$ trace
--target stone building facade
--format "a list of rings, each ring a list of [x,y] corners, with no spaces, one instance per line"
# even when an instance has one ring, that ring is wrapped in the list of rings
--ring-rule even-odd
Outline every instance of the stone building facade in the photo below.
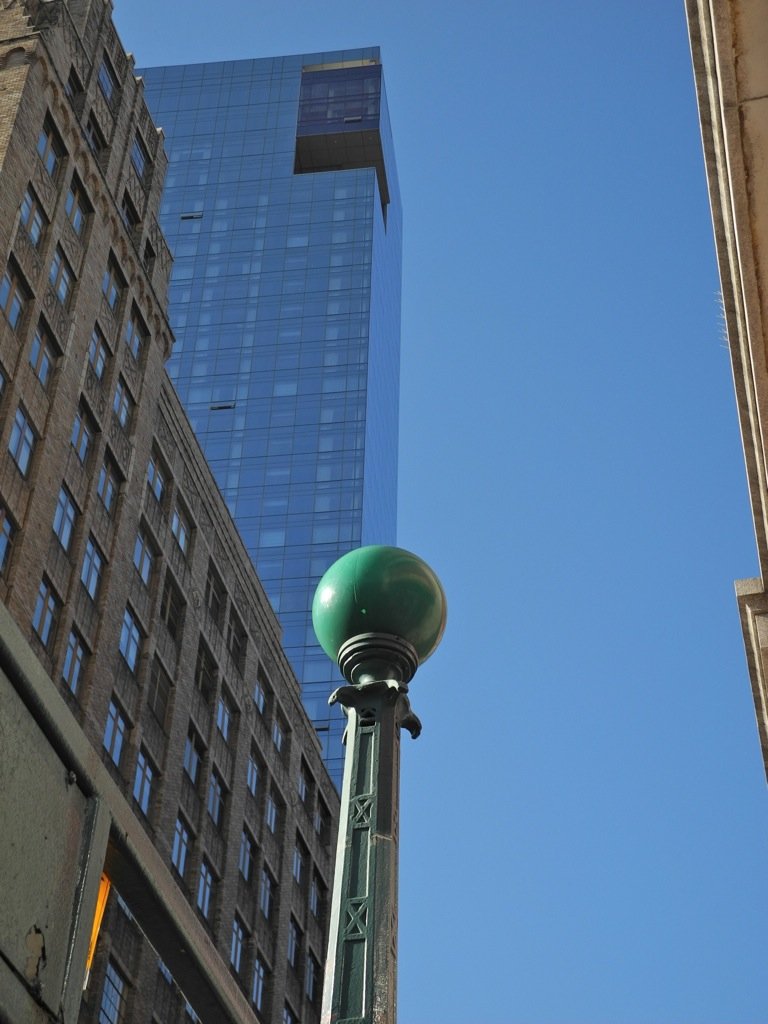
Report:
[[[174,342],[165,313],[171,256],[156,219],[165,170],[162,136],[152,124],[133,65],[114,31],[109,0],[3,0],[0,7],[0,583],[4,602],[147,831],[260,1021],[317,1021],[338,800],[281,644],[279,627],[164,368]],[[130,899],[113,892],[81,1012],[81,1021],[169,1023],[195,1013],[131,918]]]

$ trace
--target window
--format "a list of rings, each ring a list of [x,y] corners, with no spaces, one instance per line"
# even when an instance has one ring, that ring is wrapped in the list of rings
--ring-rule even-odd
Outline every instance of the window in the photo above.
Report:
[[[72,102],[84,92],[83,87],[79,77],[72,66],[65,86],[65,93]]]
[[[216,722],[218,730],[225,741],[229,740],[231,720],[232,714],[230,704],[226,696],[223,693],[219,698],[217,705],[217,711]]]
[[[216,625],[221,628],[223,614],[226,598],[226,592],[223,584],[212,562],[209,562],[208,572],[206,581],[205,598],[206,607],[211,618]]]
[[[102,380],[109,352],[107,347],[105,338],[99,327],[95,325],[89,345],[88,356],[89,363],[94,373],[98,380]]]
[[[98,1024],[120,1024],[123,1018],[125,1010],[125,996],[126,982],[111,960],[107,966],[98,1021]]]
[[[272,877],[267,868],[263,868],[261,874],[261,878],[259,902],[260,909],[265,919],[269,919],[272,906],[274,883]]]
[[[299,771],[297,788],[300,799],[302,803],[306,802],[308,791],[308,785],[306,772],[303,763]]]
[[[73,629],[69,633],[62,671],[62,678],[72,693],[77,694],[80,679],[86,658],[86,651],[84,643],[77,631]]]
[[[114,461],[106,454],[100,470],[97,485],[97,493],[104,507],[108,513],[112,512],[119,489],[121,478]]]
[[[114,257],[110,256],[102,281],[102,291],[107,303],[112,310],[116,309],[119,303],[123,291],[125,287],[125,281],[118,267]]]
[[[261,1011],[264,1006],[264,1002],[266,971],[264,964],[258,955],[254,959],[253,978],[251,992],[251,1001],[257,1011]]]
[[[212,870],[204,857],[200,868],[200,872],[197,895],[197,905],[204,918],[208,919],[210,914],[214,882]]]
[[[74,283],[74,275],[60,246],[57,246],[54,255],[49,273],[49,281],[58,299],[65,308],[68,306]]]
[[[86,464],[88,454],[96,429],[93,420],[82,402],[75,415],[71,439],[71,443],[76,452],[81,463]]]
[[[298,843],[298,841],[294,847],[292,862],[292,874],[294,879],[297,883],[301,882],[304,860],[304,856]]]
[[[73,176],[65,202],[65,212],[75,232],[79,237],[83,235],[88,215],[92,209],[85,196],[84,190],[77,177]]]
[[[84,133],[89,147],[94,155],[97,156],[106,148],[106,141],[93,111],[89,115],[85,126]]]
[[[33,627],[45,648],[50,649],[53,643],[61,605],[60,601],[47,577],[43,577],[39,588],[32,620]]]
[[[27,477],[29,470],[36,437],[32,427],[21,405],[16,412],[8,446],[8,450],[22,476]]]
[[[65,551],[69,550],[73,531],[77,516],[77,509],[72,496],[66,486],[61,486],[53,519],[53,531]]]
[[[148,332],[141,319],[137,311],[134,307],[126,325],[124,338],[129,350],[136,361],[140,360],[142,349],[145,347],[148,336]]]
[[[247,769],[247,787],[249,792],[255,797],[258,789],[259,769],[258,762],[252,750],[249,755],[249,759]]]
[[[21,322],[24,309],[30,294],[20,275],[14,267],[9,266],[4,275],[0,287],[0,307],[14,332],[18,328]]]
[[[199,645],[195,671],[195,683],[197,688],[201,693],[204,700],[209,703],[216,685],[216,663],[202,640]]]
[[[133,411],[134,403],[126,384],[121,375],[118,380],[113,401],[113,411],[120,425],[124,429],[128,429]]]
[[[165,491],[167,474],[157,454],[153,452],[150,457],[147,473],[147,480],[148,486],[157,501],[161,503]]]
[[[141,642],[141,632],[134,616],[130,609],[126,608],[124,615],[119,643],[119,650],[131,671],[135,672],[139,657]]]
[[[321,800],[319,802],[313,818],[314,829],[316,833],[327,841],[328,835],[329,812]]]
[[[211,772],[209,783],[207,805],[208,814],[216,827],[220,828],[223,820],[224,798],[224,789],[223,782],[217,771],[214,768]]]
[[[319,994],[320,988],[319,984],[320,978],[320,967],[318,962],[312,953],[308,953],[306,958],[305,969],[305,993],[308,999],[311,1003],[315,1002]]]
[[[147,694],[147,705],[160,725],[164,729],[172,684],[170,678],[156,657],[152,665]]]
[[[243,947],[245,938],[245,933],[244,926],[236,914],[233,921],[230,954],[230,963],[236,975],[239,974],[241,968]]]
[[[170,636],[176,643],[180,641],[184,618],[184,604],[182,596],[175,584],[169,571],[166,576],[160,608],[160,616],[167,628]]]
[[[292,917],[289,924],[288,939],[288,961],[291,966],[295,968],[298,962],[299,952],[301,940],[301,933],[299,928],[294,919]]]
[[[133,797],[145,817],[148,813],[151,795],[151,791],[154,774],[152,765],[143,747],[138,752],[133,792]]]
[[[60,138],[50,118],[46,117],[43,127],[38,138],[37,151],[50,177],[55,179],[65,154],[64,148]]]
[[[123,746],[127,729],[127,722],[121,710],[113,698],[109,705],[103,741],[103,746],[109,755],[114,764],[119,767]]]
[[[20,220],[25,229],[31,243],[35,248],[39,248],[47,223],[47,219],[33,190],[28,187],[23,198],[20,210]]]
[[[116,97],[117,85],[117,79],[115,74],[107,57],[104,56],[101,63],[98,74],[98,82],[101,90],[110,107],[111,107]]]
[[[273,743],[278,753],[281,753],[283,745],[283,741],[284,735],[281,723],[276,716],[273,722],[272,731],[272,737]]]
[[[244,665],[246,649],[246,633],[238,615],[231,606],[227,629],[227,646],[234,663],[238,669],[242,672]]]
[[[260,678],[254,685],[253,696],[253,700],[256,707],[260,714],[264,714],[266,703],[266,697],[264,684]]]
[[[268,828],[273,834],[276,832],[277,824],[277,805],[272,794],[270,793],[267,799],[265,813],[265,820]]]
[[[6,507],[0,501],[0,575],[5,575],[10,561],[10,557],[15,536],[16,528]]]
[[[171,860],[172,864],[181,878],[184,877],[187,859],[190,847],[190,833],[186,824],[182,818],[178,817],[175,824]]]
[[[144,181],[149,165],[149,155],[145,146],[141,138],[136,134],[131,149],[131,160],[134,168],[140,180]]]
[[[238,868],[243,878],[248,882],[251,880],[253,872],[254,846],[253,840],[244,828],[241,834]]]
[[[36,328],[31,347],[29,361],[32,368],[43,388],[47,388],[54,367],[58,357],[58,353],[42,322]]]
[[[149,585],[152,569],[152,565],[154,554],[153,546],[144,527],[140,527],[134,546],[133,561],[135,567],[141,579],[145,586]]]
[[[130,233],[140,222],[140,218],[135,206],[128,192],[125,191],[123,197],[120,210],[122,219],[126,228]]]
[[[186,773],[194,785],[198,783],[201,763],[204,756],[204,749],[202,741],[194,730],[190,728],[185,744],[183,765]]]
[[[282,1020],[282,1024],[298,1024],[298,1020],[296,1016],[289,1006],[286,1004],[283,1009]]]
[[[171,524],[171,531],[180,549],[185,555],[188,553],[191,530],[189,517],[178,504],[174,509]]]
[[[316,919],[320,917],[321,898],[320,891],[320,886],[317,877],[313,876],[310,888],[310,900],[309,898],[311,912]]]
[[[81,581],[92,600],[96,599],[100,583],[101,575],[104,565],[104,557],[93,537],[89,536],[85,550],[81,575]]]

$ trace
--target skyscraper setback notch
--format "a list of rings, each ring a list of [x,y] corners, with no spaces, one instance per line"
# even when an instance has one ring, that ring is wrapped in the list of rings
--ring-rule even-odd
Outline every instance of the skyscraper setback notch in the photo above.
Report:
[[[335,780],[340,781],[342,719],[326,698],[340,678],[316,644],[310,622],[311,597],[319,577],[336,558],[359,543],[395,543],[396,521],[402,212],[379,51],[371,48],[142,70],[148,104],[164,133],[169,166],[159,219],[176,258],[170,288],[170,315],[177,341],[168,368],[283,628],[283,644],[302,687],[305,705],[324,745],[324,757]]]

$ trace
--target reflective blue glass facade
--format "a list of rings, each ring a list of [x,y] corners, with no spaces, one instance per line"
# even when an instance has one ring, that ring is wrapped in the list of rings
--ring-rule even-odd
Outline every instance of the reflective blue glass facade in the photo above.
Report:
[[[175,255],[170,295],[171,317],[177,340],[168,369],[284,629],[284,646],[303,688],[307,710],[317,726],[331,774],[340,781],[343,720],[326,700],[340,676],[315,643],[310,617],[311,600],[318,578],[337,557],[360,543],[395,543],[400,321],[401,209],[378,47],[360,50],[143,70],[148,105],[165,134],[169,162],[160,222]]]

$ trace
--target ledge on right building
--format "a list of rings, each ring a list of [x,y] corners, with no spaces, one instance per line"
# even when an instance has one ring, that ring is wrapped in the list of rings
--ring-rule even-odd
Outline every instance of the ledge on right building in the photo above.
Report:
[[[760,578],[738,581],[736,587],[764,763],[768,774],[768,599],[765,582],[768,565],[768,494],[766,456],[766,424],[768,420],[768,366],[766,325],[768,321],[768,0],[685,0],[723,302],[759,558]]]

